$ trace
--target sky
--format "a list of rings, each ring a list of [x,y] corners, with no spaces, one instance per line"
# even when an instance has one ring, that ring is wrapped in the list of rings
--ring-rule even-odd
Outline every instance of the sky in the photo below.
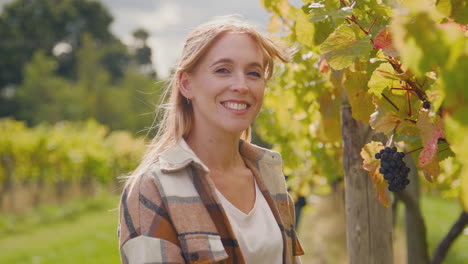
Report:
[[[261,31],[266,31],[266,26],[269,20],[269,14],[260,6],[260,0],[141,0],[100,0],[103,4],[107,6],[111,13],[114,17],[114,21],[111,25],[111,31],[126,43],[130,42],[132,38],[132,32],[137,28],[143,28],[150,33],[150,37],[147,42],[153,51],[153,62],[159,77],[163,78],[167,77],[171,68],[174,67],[183,45],[184,38],[192,28],[217,16],[233,14],[239,14],[252,23],[258,26]],[[0,0],[0,11],[5,3],[13,2],[11,0]]]

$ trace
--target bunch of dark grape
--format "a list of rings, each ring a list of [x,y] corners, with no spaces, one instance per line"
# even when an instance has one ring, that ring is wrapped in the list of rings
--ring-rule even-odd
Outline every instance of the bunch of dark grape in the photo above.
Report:
[[[380,160],[380,164],[381,166],[379,172],[383,174],[389,185],[388,187],[389,191],[395,192],[399,192],[403,190],[409,183],[408,174],[410,170],[403,161],[403,157],[406,155],[402,152],[397,152],[396,147],[386,147],[379,152],[375,154],[375,158]]]

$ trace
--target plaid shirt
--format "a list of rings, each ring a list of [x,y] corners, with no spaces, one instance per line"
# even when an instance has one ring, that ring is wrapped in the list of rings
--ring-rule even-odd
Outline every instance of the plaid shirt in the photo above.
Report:
[[[139,176],[133,184],[124,189],[120,206],[119,240],[122,263],[126,264],[155,263],[245,263],[239,246],[226,214],[215,194],[215,187],[209,176],[209,170],[192,151],[183,139],[178,144],[160,154],[158,161],[145,173]],[[283,264],[296,264],[301,262],[299,256],[305,253],[298,240],[294,227],[294,205],[288,193],[283,174],[281,157],[279,153],[258,147],[249,143],[241,141],[240,152],[247,166],[252,170],[258,185],[271,209],[280,228],[283,239]]]

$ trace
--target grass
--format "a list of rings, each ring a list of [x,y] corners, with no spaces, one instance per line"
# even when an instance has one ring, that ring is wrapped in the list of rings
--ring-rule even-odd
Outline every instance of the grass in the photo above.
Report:
[[[461,207],[459,203],[449,201],[433,196],[423,196],[422,203],[422,208],[427,230],[427,235],[429,250],[432,253],[435,248],[438,244],[448,232],[450,228],[459,216],[461,212]],[[468,243],[468,227],[465,227],[465,234],[461,234],[455,241],[450,248],[444,263],[468,263],[468,253],[467,249]]]
[[[346,245],[345,215],[340,194],[331,196],[316,198],[316,202],[304,211],[299,228],[299,236],[306,253],[302,258],[302,263],[313,264],[340,264],[348,263]],[[427,230],[427,236],[430,256],[438,244],[448,231],[461,212],[461,208],[458,202],[446,200],[433,196],[423,196],[421,203]],[[467,227],[464,234],[460,235],[450,248],[446,257],[444,263],[455,264],[464,264],[468,263],[468,253],[467,249],[468,241]],[[402,264],[406,263],[406,244],[403,224],[403,210],[400,210],[398,223],[394,235],[394,263]],[[403,209],[401,205],[398,209]]]
[[[117,225],[118,213],[115,209],[119,198],[116,196],[96,200],[90,203],[89,199],[81,199],[85,205],[84,208],[80,206],[76,207],[79,201],[74,201],[66,206],[72,211],[79,212],[66,214],[68,217],[61,219],[37,217],[47,220],[29,228],[16,230],[15,232],[3,238],[0,238],[0,263],[29,264],[48,264],[54,263],[69,264],[82,263],[93,264],[120,263],[119,257],[117,235]],[[44,208],[37,213],[40,215],[44,212]],[[95,204],[90,207],[85,206]],[[28,222],[26,219],[22,222]],[[59,211],[62,209],[55,209]]]
[[[60,222],[64,222],[76,220],[80,216],[93,211],[103,211],[109,208],[117,208],[119,198],[115,196],[110,195],[106,192],[101,191],[98,195],[86,198],[76,198],[68,200],[64,205],[51,204],[41,206],[37,208],[33,208],[23,213],[2,213],[0,216],[0,237],[4,237],[19,234],[33,230],[40,226],[52,225]]]
[[[83,199],[72,201],[65,206],[55,208],[45,207],[22,216],[33,217],[34,221],[17,217],[18,225],[31,225],[25,228],[12,228],[10,224],[7,232],[0,226],[0,258],[0,263],[27,264],[47,264],[51,263],[70,264],[80,263],[93,264],[120,263],[116,230],[118,215],[115,209],[119,198],[115,196],[103,196],[96,199]],[[302,244],[307,254],[302,259],[303,263],[312,264],[347,263],[346,248],[344,208],[341,203],[341,194],[334,197],[319,197],[303,213],[299,233]],[[422,200],[422,207],[428,230],[429,251],[431,252],[446,233],[460,212],[460,206],[456,202],[444,200],[438,197],[424,196]],[[465,248],[468,243],[468,235],[461,235],[452,246],[444,263],[457,264],[468,263],[468,253]],[[404,235],[400,224],[395,233],[395,263],[404,263]],[[55,212],[50,216],[46,217],[47,212]],[[64,210],[69,213],[59,213]],[[7,217],[2,215],[0,219]]]

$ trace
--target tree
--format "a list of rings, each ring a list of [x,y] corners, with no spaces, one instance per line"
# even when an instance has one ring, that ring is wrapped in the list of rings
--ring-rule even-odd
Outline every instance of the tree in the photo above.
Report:
[[[149,34],[145,29],[139,28],[141,29],[137,29],[133,32],[133,36],[135,40],[134,51],[134,56],[136,64],[139,67],[140,71],[154,78],[156,77],[156,73],[153,68],[152,61],[152,52],[151,48],[147,44],[147,39],[149,38]]]
[[[52,124],[62,120],[80,120],[84,118],[85,114],[85,109],[83,105],[83,94],[76,90],[74,86],[65,79],[54,74],[57,67],[57,62],[52,58],[47,56],[41,51],[37,51],[34,55],[31,62],[25,66],[24,81],[18,90],[17,99],[19,106],[18,118],[22,120],[26,120],[29,125],[35,125],[45,121]]]
[[[76,53],[82,45],[81,40],[82,34],[86,32],[102,47],[108,46],[107,53],[102,59],[101,63],[107,67],[113,78],[121,78],[128,61],[128,53],[125,46],[110,31],[109,26],[113,19],[111,15],[100,2],[83,0],[16,0],[11,3],[5,5],[0,16],[0,34],[2,38],[0,49],[0,91],[8,86],[14,87],[21,83],[23,77],[22,73],[24,65],[28,62],[37,50],[41,50],[48,56],[56,56],[58,63],[56,70],[60,75],[71,79],[76,78],[77,65],[76,58]],[[1,106],[8,105],[8,108],[1,108],[0,116],[11,115],[15,113],[15,104],[0,96],[0,102]]]
[[[119,82],[112,84],[109,72],[103,65],[99,63],[106,54],[105,50],[99,49],[96,43],[89,34],[84,34],[82,40],[82,46],[78,52],[77,57],[78,72],[76,81],[69,80],[56,74],[58,63],[53,57],[47,56],[41,51],[37,51],[30,62],[25,66],[24,79],[17,90],[16,100],[19,106],[18,118],[25,121],[31,126],[46,122],[53,124],[63,120],[85,120],[92,117],[113,130],[118,129],[126,129],[135,133],[149,128],[152,124],[154,109],[161,93],[161,83],[155,84],[152,78],[140,72],[134,67],[129,67]]]

